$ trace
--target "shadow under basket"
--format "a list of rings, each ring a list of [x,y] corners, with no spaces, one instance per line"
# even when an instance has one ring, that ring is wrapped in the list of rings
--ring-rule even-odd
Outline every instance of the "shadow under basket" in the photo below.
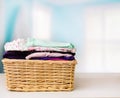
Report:
[[[14,91],[29,92],[46,91],[70,91],[74,89],[74,73],[76,62],[77,64],[76,60],[68,61],[63,61],[41,60],[26,60],[8,59],[3,59],[2,61],[4,66],[4,70],[6,77],[7,86],[8,90]]]

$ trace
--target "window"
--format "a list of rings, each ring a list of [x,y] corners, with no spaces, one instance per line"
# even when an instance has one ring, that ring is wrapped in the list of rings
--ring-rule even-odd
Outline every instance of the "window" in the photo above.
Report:
[[[33,37],[42,39],[49,40],[51,37],[50,30],[51,32],[50,28],[51,30],[51,13],[52,15],[50,8],[47,7],[39,4],[34,4],[32,16],[33,21],[32,19],[33,23],[32,22],[33,26],[33,33],[32,31],[33,36],[32,34]]]
[[[108,5],[106,6],[99,6],[89,7],[85,9],[85,34],[86,38],[85,47],[85,59],[84,63],[86,67],[85,66],[84,71],[89,72],[120,72],[120,36],[120,7],[115,5]]]

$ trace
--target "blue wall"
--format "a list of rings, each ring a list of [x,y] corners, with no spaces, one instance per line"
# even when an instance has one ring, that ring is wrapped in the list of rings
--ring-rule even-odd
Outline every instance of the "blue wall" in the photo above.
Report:
[[[13,4],[9,4],[7,1],[5,11],[6,12],[5,15],[5,33],[4,31],[5,35],[4,33],[5,37],[3,43],[1,43],[0,51],[1,49],[0,53],[1,55],[0,54],[0,59],[2,59],[2,56],[4,51],[3,47],[5,42],[11,41],[12,39],[13,34],[14,30],[15,24],[19,10],[19,6],[14,6]],[[0,64],[0,72],[3,72],[3,67],[1,61]]]
[[[64,5],[58,6],[54,6],[53,9],[52,26],[52,39],[56,40],[65,41],[77,42],[80,41],[80,44],[78,45],[81,45],[84,38],[84,19],[83,12],[84,14],[84,9],[89,6],[96,6],[110,4],[116,3],[120,2],[120,0],[91,0],[91,2],[82,3],[74,4]]]
[[[83,20],[84,22],[83,13],[83,7],[78,6],[74,6],[72,7],[56,7],[53,11],[52,32],[52,40],[58,41],[69,42],[73,43],[75,46],[77,50],[77,56],[81,55],[82,51],[82,49],[84,38],[84,30],[83,26],[84,28]]]
[[[27,1],[28,0],[24,1],[16,2],[18,1],[5,0],[4,3],[5,14],[4,12],[5,16],[4,14],[5,18],[4,22],[5,20],[5,25],[3,27],[5,28],[5,32],[1,32],[4,36],[3,40],[4,38],[3,42],[0,42],[0,51],[1,49],[0,54],[0,60],[2,60],[2,58],[4,51],[4,45],[5,43],[13,40],[13,37],[15,32],[14,32],[17,22],[19,13],[21,9],[21,5],[24,3],[26,3],[30,4],[30,0],[29,3],[25,1]],[[1,61],[0,64],[0,73],[3,72],[3,66]]]
[[[84,21],[85,23],[84,13],[84,9],[90,6],[98,6],[112,4],[119,3],[120,1],[120,0],[91,0],[88,2],[81,3],[75,4],[68,4],[55,7],[57,6],[55,6],[53,10],[52,25],[52,39],[56,41],[70,42],[74,44],[76,48],[77,52],[76,51],[76,56],[78,63],[81,62],[81,61],[84,56],[84,51],[85,35],[85,30],[84,26],[85,28]],[[76,66],[78,67],[79,70],[80,68],[80,66]]]
[[[96,6],[110,4],[116,3],[120,2],[120,0],[92,0],[88,2],[84,3],[73,4],[67,5],[58,6],[53,4],[53,3],[48,2],[48,0],[36,0],[34,1],[38,1],[43,4],[48,6],[52,7],[53,11],[52,24],[52,40],[59,41],[69,42],[73,43],[76,47],[77,49],[77,53],[78,57],[82,55],[82,48],[84,44],[84,19],[83,15],[84,11],[84,8],[88,6]],[[5,0],[6,14],[5,12],[6,18],[5,22],[6,22],[5,26],[5,30],[4,35],[5,33],[4,43],[1,43],[0,59],[2,59],[3,49],[3,44],[7,41],[11,41],[13,36],[14,31],[17,18],[17,16],[19,12],[20,8],[19,4],[22,3],[26,3],[31,4],[33,3],[31,2],[35,0],[24,0],[17,1]],[[0,63],[0,72],[3,72],[2,63]],[[31,6],[32,8],[32,5]]]

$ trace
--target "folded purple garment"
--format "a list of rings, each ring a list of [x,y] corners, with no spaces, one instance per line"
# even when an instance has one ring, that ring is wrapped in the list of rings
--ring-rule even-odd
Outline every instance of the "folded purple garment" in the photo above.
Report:
[[[37,51],[8,51],[4,53],[3,58],[16,59],[25,59],[25,57],[32,53],[39,52]],[[74,53],[73,56],[67,57],[64,56],[60,57],[38,57],[32,58],[30,59],[39,60],[74,60]],[[51,53],[55,52],[53,51],[51,52],[49,53]],[[62,52],[57,52],[60,53]],[[67,53],[67,52],[66,51],[66,53]]]
[[[4,53],[3,58],[16,59],[25,59],[26,56],[32,53],[32,51],[8,51]]]
[[[74,56],[70,56],[72,57],[43,57],[31,58],[31,60],[75,60]]]

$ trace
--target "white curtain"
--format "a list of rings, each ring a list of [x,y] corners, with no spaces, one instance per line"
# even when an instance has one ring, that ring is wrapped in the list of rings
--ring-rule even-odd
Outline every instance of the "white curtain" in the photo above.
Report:
[[[1,0],[0,3],[0,34],[1,32],[0,39],[0,59],[2,59],[2,56],[4,52],[3,45],[4,47],[5,42],[11,41],[11,40],[19,38],[26,38],[31,37],[31,30],[32,32],[31,23],[31,16],[30,12],[32,8],[32,6],[31,2],[26,1],[22,1],[8,0]],[[0,67],[0,72],[2,72],[3,71],[2,64],[1,62]]]

